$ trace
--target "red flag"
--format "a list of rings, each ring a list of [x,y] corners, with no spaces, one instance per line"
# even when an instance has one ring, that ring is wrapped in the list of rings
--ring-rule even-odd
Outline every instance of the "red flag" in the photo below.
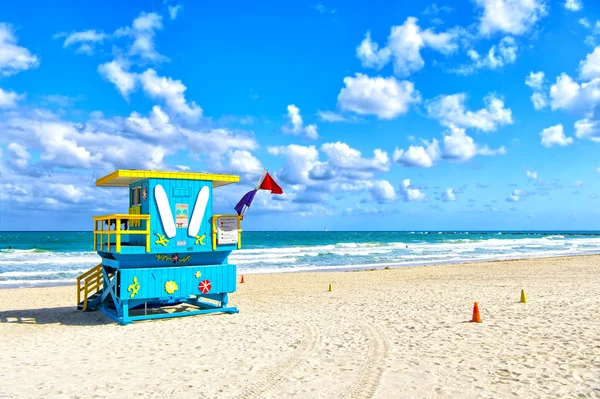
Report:
[[[283,194],[283,190],[282,189],[273,179],[269,174],[268,172],[267,172],[259,188],[260,189],[266,190],[270,190],[272,195],[273,194]]]

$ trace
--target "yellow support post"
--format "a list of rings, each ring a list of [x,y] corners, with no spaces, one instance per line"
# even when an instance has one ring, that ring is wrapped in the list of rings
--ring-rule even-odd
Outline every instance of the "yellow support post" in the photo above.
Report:
[[[213,214],[212,221],[212,250],[215,251],[216,249],[216,218]]]
[[[149,218],[147,218],[145,222],[146,226],[146,231],[145,229],[146,237],[146,251],[147,253],[150,252],[150,233]]]
[[[116,252],[119,253],[120,253],[121,249],[121,232],[120,228],[121,224],[121,220],[120,218],[116,218],[115,221],[115,225],[116,245]]]
[[[241,249],[241,232],[242,234],[241,226],[241,216],[238,216],[237,220],[238,232],[238,241],[237,248],[240,249]]]

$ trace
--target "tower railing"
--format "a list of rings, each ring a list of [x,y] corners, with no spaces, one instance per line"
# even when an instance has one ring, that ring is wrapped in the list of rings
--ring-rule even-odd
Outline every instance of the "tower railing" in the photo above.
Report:
[[[150,253],[150,215],[130,214],[110,214],[112,215],[93,216],[94,224],[94,250],[98,250],[98,242],[100,245],[100,250],[104,251],[105,243],[107,247],[106,251],[111,253],[111,245],[113,245],[116,253],[121,253],[122,235],[145,235],[145,251]],[[130,227],[131,225],[130,221],[144,221],[145,229],[125,230],[121,229],[121,224],[126,221]],[[114,229],[112,228],[114,224]]]

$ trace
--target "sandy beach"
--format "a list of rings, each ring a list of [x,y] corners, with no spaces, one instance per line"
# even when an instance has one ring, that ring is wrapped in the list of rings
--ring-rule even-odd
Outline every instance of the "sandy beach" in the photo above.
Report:
[[[231,397],[364,398],[501,398],[600,397],[600,256],[572,257],[414,267],[373,271],[247,275],[230,302],[241,310],[239,314],[186,317],[118,325],[99,312],[83,313],[75,309],[75,287],[58,287],[0,290],[0,398],[96,398],[174,397],[213,398]],[[483,323],[470,323],[474,301],[478,301]],[[527,292],[528,304],[519,303],[521,288]]]

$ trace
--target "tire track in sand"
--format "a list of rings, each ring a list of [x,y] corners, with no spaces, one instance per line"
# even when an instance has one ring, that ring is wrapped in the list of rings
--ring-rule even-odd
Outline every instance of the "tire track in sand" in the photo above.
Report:
[[[362,368],[358,377],[340,398],[346,399],[369,398],[373,397],[380,384],[384,370],[383,362],[387,359],[390,351],[389,343],[379,328],[373,325],[360,323],[363,330],[369,342],[369,347],[366,361]]]
[[[292,355],[285,361],[276,365],[261,378],[257,381],[251,384],[240,394],[234,397],[241,399],[262,397],[278,385],[285,381],[293,370],[302,364],[315,349],[317,343],[320,338],[319,331],[313,323],[307,320],[294,317],[303,327],[303,335],[300,343]]]

